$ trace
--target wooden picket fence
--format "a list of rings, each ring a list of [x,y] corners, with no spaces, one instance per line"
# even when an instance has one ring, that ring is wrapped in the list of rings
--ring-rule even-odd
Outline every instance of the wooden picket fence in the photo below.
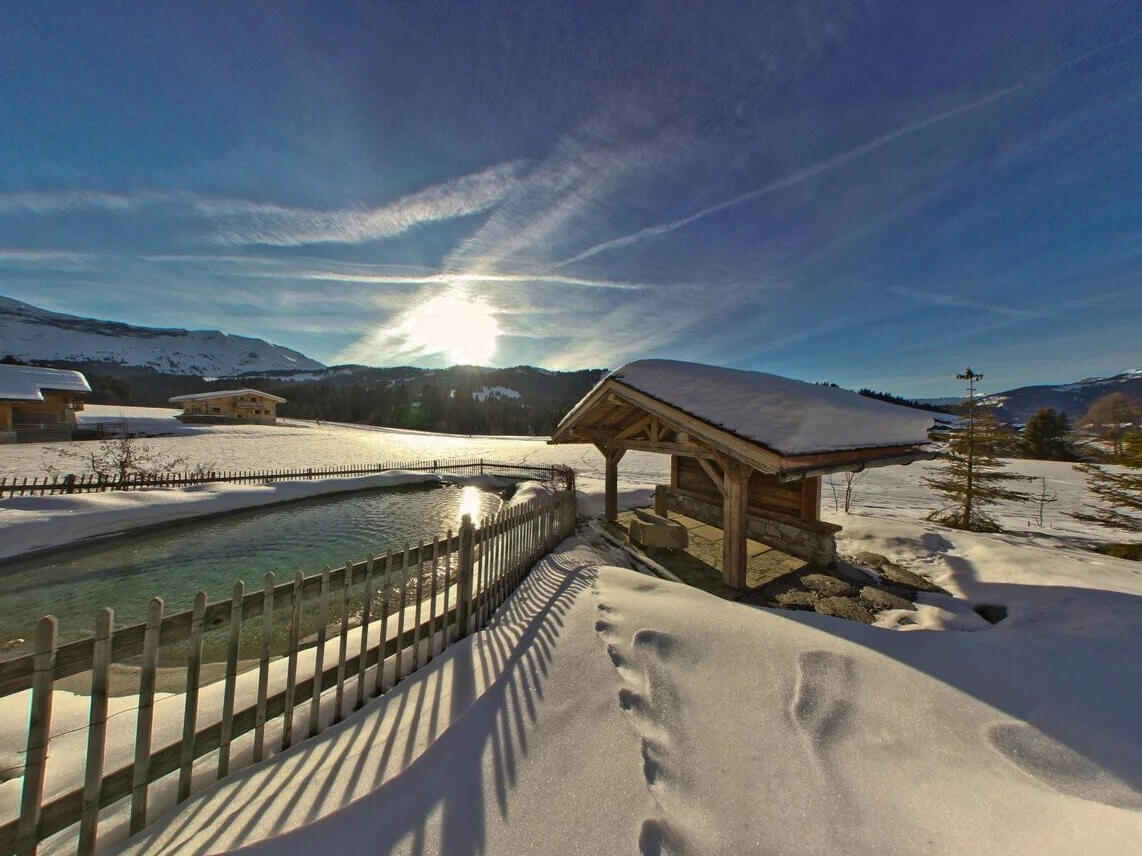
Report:
[[[484,625],[534,563],[574,530],[576,511],[573,484],[542,498],[504,510],[476,524],[465,514],[459,529],[417,546],[360,561],[283,583],[266,573],[263,589],[247,593],[239,580],[230,599],[209,603],[200,591],[192,610],[165,616],[163,599],[152,599],[146,623],[115,629],[110,608],[97,613],[93,637],[60,645],[56,618],[47,615],[38,622],[35,653],[0,663],[0,697],[31,690],[20,816],[0,825],[0,853],[33,854],[42,840],[78,823],[77,854],[94,853],[102,810],[130,797],[130,831],[134,835],[148,823],[148,786],[178,773],[177,802],[190,797],[196,760],[217,752],[216,778],[230,773],[231,743],[253,731],[252,763],[267,757],[266,725],[281,720],[280,750],[320,732],[322,695],[333,690],[334,723],[382,693],[458,640]],[[62,787],[55,780],[45,801],[45,784],[51,734],[54,681],[90,672],[90,708],[84,776]],[[105,770],[110,669],[113,663],[137,666],[139,676],[133,762]],[[152,745],[160,649],[170,652],[173,645],[176,670],[186,670],[181,739],[156,747]],[[199,698],[205,635],[214,630],[225,635],[222,705],[218,717],[200,726]],[[246,658],[248,674],[258,669],[257,693],[238,698],[239,651],[243,641],[258,654]],[[270,693],[271,661],[287,663],[284,688]],[[274,652],[275,618],[288,619],[288,640]],[[299,651],[314,650],[312,673],[299,675]],[[316,610],[314,633],[303,638],[303,616]],[[338,654],[326,665],[326,646],[339,639]],[[252,622],[254,634],[242,637],[243,621]]]
[[[75,493],[173,487],[218,482],[243,483],[263,483],[281,480],[308,480],[320,478],[373,475],[394,470],[445,472],[460,474],[493,474],[531,478],[538,476],[545,478],[565,477],[569,469],[561,466],[539,466],[503,463],[481,459],[423,459],[411,461],[285,469],[239,470],[200,472],[129,474],[123,476],[104,474],[35,476],[31,477],[0,477],[0,496],[70,494]]]

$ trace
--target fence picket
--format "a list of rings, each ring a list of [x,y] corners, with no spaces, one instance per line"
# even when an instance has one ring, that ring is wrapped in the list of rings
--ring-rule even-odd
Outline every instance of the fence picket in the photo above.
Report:
[[[197,728],[197,718],[199,689],[201,674],[203,624],[206,602],[206,592],[199,591],[194,602],[188,651],[181,762],[177,797],[177,801],[181,802],[188,798],[191,790],[193,761],[195,757],[194,747]]]
[[[135,834],[145,826],[148,794],[150,754],[152,735],[155,684],[159,650],[160,630],[164,606],[164,599],[156,597],[150,601],[146,626],[140,674],[140,684],[135,746],[135,759],[132,779],[130,825],[131,834]]]
[[[292,745],[293,716],[295,701],[298,651],[299,647],[302,603],[302,592],[304,584],[304,575],[299,570],[295,575],[292,596],[292,611],[289,635],[286,691],[283,716],[283,729],[281,743],[282,751]]]
[[[274,572],[268,572],[264,578],[264,584],[262,610],[262,626],[257,705],[255,716],[255,733],[252,754],[253,763],[259,761],[264,757],[264,737],[269,674],[270,655],[272,636],[275,585],[276,579]]]
[[[324,652],[329,616],[329,601],[330,571],[328,567],[322,571],[316,646],[315,652],[314,677],[314,685],[309,714],[308,736],[311,737],[318,732],[322,683]]]
[[[362,615],[360,632],[358,676],[357,680],[355,709],[363,706],[365,699],[365,678],[367,665],[368,637],[374,591],[373,573],[374,569],[374,555],[369,554],[366,561]],[[384,650],[384,640],[382,639],[380,650]]]
[[[434,535],[432,544],[430,597],[429,618],[429,643],[427,655],[427,660],[431,661],[436,655],[437,638],[436,625],[436,606],[438,583],[439,537]]]
[[[398,641],[394,674],[394,686],[400,682],[403,670],[403,643],[405,620],[405,614],[408,573],[410,560],[408,543],[406,542],[403,556],[397,622],[397,637]]]
[[[384,691],[384,666],[387,638],[389,607],[391,594],[393,557],[392,551],[390,548],[386,553],[385,568],[382,586],[382,607],[380,651],[378,657],[378,667],[374,681],[373,692],[374,696]]]
[[[344,691],[349,625],[349,601],[348,596],[352,574],[353,563],[349,561],[345,566],[341,592],[340,635],[334,722],[340,722],[343,717]]]
[[[52,712],[54,668],[57,637],[57,620],[51,616],[45,616],[38,622],[36,634],[35,673],[31,701],[25,759],[25,768],[16,849],[18,854],[35,854],[40,836],[39,832]]]
[[[420,665],[421,631],[422,592],[424,543],[422,539],[418,544],[417,557],[415,592],[414,626],[413,659],[413,671],[417,670]]]
[[[238,580],[234,585],[231,606],[229,635],[227,653],[219,756],[218,761],[218,779],[225,777],[229,771],[230,747],[232,736],[239,648],[244,600],[244,581]]]
[[[449,527],[446,533],[446,547],[444,557],[444,589],[443,602],[444,626],[442,644],[442,651],[450,645],[451,627],[449,608],[449,599],[452,582],[451,562],[452,550],[452,531]]]
[[[77,849],[78,856],[89,856],[95,851],[105,754],[108,699],[108,676],[111,657],[111,638],[113,630],[113,611],[109,608],[103,608],[98,612],[95,624],[90,709],[83,793],[82,812]]]

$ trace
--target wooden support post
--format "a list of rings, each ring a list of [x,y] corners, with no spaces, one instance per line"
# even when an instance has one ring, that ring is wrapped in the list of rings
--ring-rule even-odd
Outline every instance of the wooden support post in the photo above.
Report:
[[[820,520],[820,496],[821,476],[806,477],[802,482],[801,505],[801,519],[808,522],[816,522]]]
[[[150,602],[145,630],[140,675],[140,685],[132,785],[132,797],[130,819],[130,833],[135,834],[145,827],[146,820],[153,719],[153,709],[161,627],[164,605],[163,599],[155,597]]]
[[[724,465],[723,500],[723,580],[729,586],[736,589],[744,589],[746,585],[747,553],[747,506],[748,484],[752,469],[737,461],[726,461]]]
[[[654,511],[658,516],[666,517],[668,512],[667,503],[667,486],[659,484],[655,486]]]
[[[16,853],[21,854],[35,854],[38,845],[46,762],[51,724],[58,621],[53,616],[45,616],[37,624],[33,682],[25,759],[25,767],[20,816],[17,828]]]
[[[458,589],[457,602],[458,607],[457,630],[457,639],[466,637],[470,631],[469,623],[472,603],[473,543],[474,529],[470,515],[464,514],[459,532],[459,548],[457,582]]]
[[[89,723],[82,810],[77,853],[81,856],[89,856],[95,851],[99,809],[101,800],[107,726],[108,692],[108,679],[111,656],[111,637],[113,630],[113,610],[104,607],[97,615],[95,627]]]
[[[604,456],[605,462],[605,519],[609,522],[616,522],[618,514],[617,480],[618,472],[618,465],[625,452],[625,448],[617,448],[601,443],[596,443],[597,447]]]

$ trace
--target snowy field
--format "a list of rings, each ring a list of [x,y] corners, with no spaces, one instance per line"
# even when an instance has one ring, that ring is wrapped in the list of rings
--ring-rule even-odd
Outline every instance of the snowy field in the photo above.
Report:
[[[541,563],[491,624],[346,721],[266,762],[204,789],[127,844],[129,853],[215,853],[246,847],[265,853],[355,852],[409,853],[1134,854],[1142,836],[1142,567],[1091,552],[1090,544],[1118,537],[1065,516],[1088,500],[1082,479],[1068,464],[1012,460],[1011,469],[1044,479],[1060,501],[1045,507],[1043,526],[1030,506],[1004,506],[995,514],[1007,531],[997,534],[963,533],[923,521],[936,499],[918,480],[929,463],[869,471],[858,484],[852,513],[835,510],[830,486],[823,486],[822,515],[845,526],[837,541],[845,557],[869,549],[931,579],[962,599],[925,596],[912,625],[884,614],[876,627],[814,614],[753,608],[635,573],[587,529]],[[602,458],[592,446],[547,446],[542,439],[459,437],[298,422],[276,426],[211,427],[193,435],[154,439],[175,454],[238,469],[463,456],[576,467],[585,511],[601,507]],[[629,452],[619,466],[623,505],[649,503],[651,486],[668,478],[666,457]],[[0,450],[3,471],[40,473],[47,448],[10,445]],[[52,511],[0,500],[0,540],[33,517]],[[993,627],[969,609],[979,603],[1004,605],[1009,617]],[[161,508],[177,491],[147,491],[132,500]],[[3,735],[4,750],[19,744],[20,717],[13,712]],[[12,807],[19,779],[0,783],[0,802]],[[59,511],[60,527],[77,511]]]

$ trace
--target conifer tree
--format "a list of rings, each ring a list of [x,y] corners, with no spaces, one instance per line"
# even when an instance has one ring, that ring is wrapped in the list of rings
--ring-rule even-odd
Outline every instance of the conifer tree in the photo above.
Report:
[[[1117,472],[1096,464],[1082,464],[1074,468],[1087,476],[1087,489],[1096,497],[1098,504],[1084,506],[1089,510],[1072,513],[1072,518],[1110,528],[1120,529],[1132,532],[1142,532],[1142,431],[1135,430],[1123,436],[1122,443],[1123,453],[1120,459],[1123,469]]]
[[[1021,440],[1022,451],[1029,457],[1044,460],[1074,460],[1069,437],[1071,429],[1070,420],[1065,412],[1057,412],[1052,408],[1043,408],[1033,415],[1022,431]]]
[[[999,531],[999,525],[984,509],[1001,501],[1027,501],[1027,494],[1005,486],[1009,482],[1028,480],[1026,476],[1002,472],[1004,465],[997,457],[997,446],[1002,444],[1004,434],[992,411],[978,409],[975,399],[975,385],[984,376],[969,367],[956,377],[967,383],[968,395],[964,404],[966,424],[952,433],[948,440],[949,448],[940,471],[935,476],[923,478],[923,482],[943,497],[946,505],[930,513],[928,518],[956,528],[975,531]]]

